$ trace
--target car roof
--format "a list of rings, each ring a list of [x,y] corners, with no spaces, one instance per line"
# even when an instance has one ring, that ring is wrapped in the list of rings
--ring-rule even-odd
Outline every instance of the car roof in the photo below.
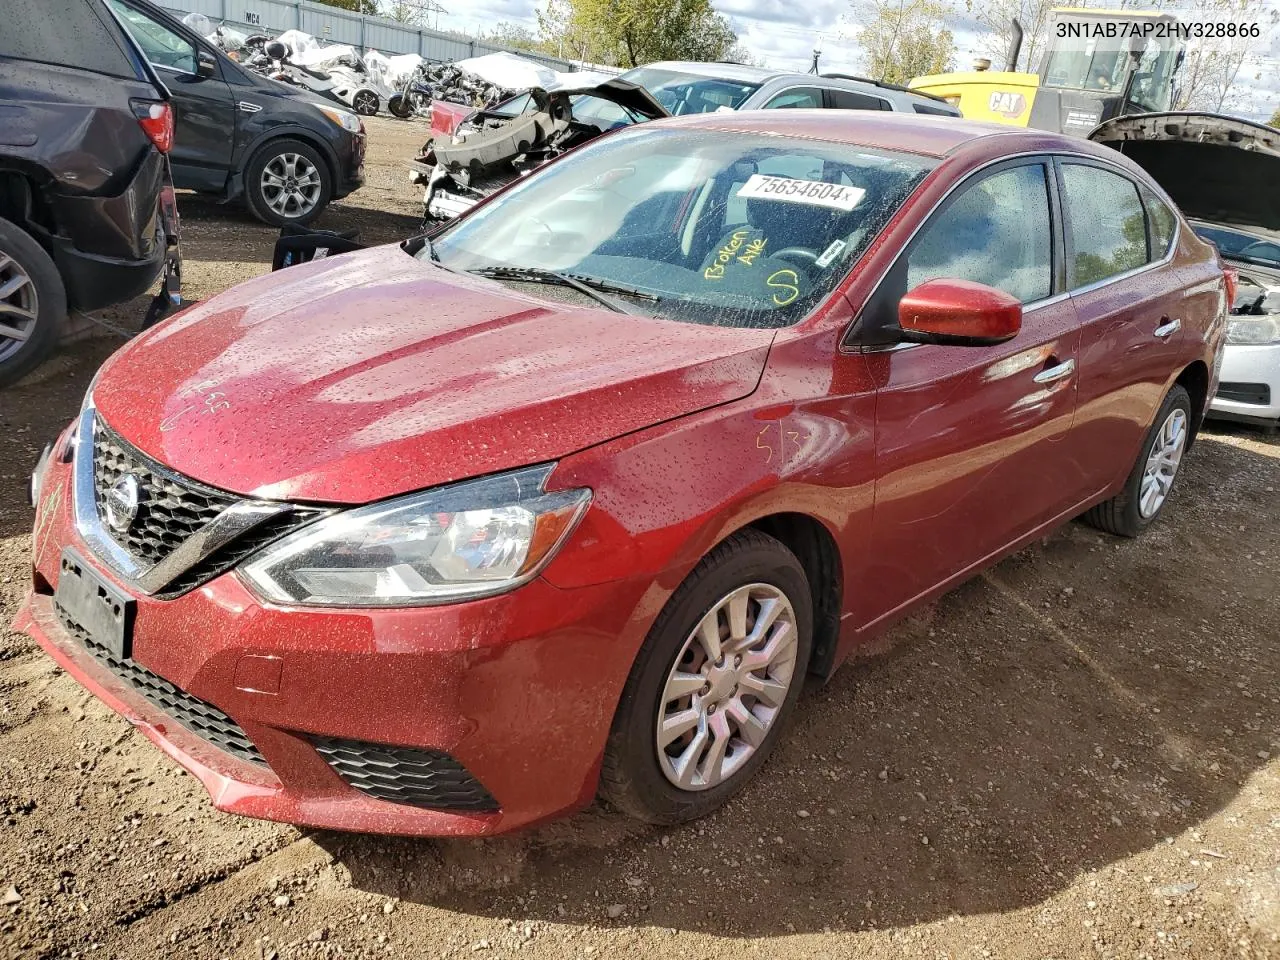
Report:
[[[969,147],[990,152],[993,157],[1034,152],[1065,152],[1102,158],[1138,170],[1117,152],[1082,139],[1059,134],[950,117],[886,111],[794,109],[701,113],[657,122],[665,126],[699,127],[727,132],[771,134],[872,147],[942,158]]]
[[[733,81],[759,83],[776,78],[789,76],[814,78],[810,75],[732,63],[680,61],[661,61],[643,65],[635,69],[654,70],[664,70]]]

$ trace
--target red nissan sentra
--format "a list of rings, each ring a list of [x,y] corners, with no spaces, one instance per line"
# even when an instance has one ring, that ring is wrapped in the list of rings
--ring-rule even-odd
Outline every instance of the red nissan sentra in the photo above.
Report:
[[[141,335],[104,365],[73,422],[36,469],[33,589],[17,620],[62,666],[203,782],[221,810],[329,828],[411,834],[486,835],[528,825],[605,798],[635,817],[666,824],[711,812],[761,770],[809,676],[825,679],[859,643],[989,564],[1082,513],[1104,530],[1131,537],[1158,518],[1213,391],[1229,296],[1222,266],[1157,186],[1118,152],[1068,137],[894,113],[777,111],[658,121],[608,136],[528,177],[434,236],[300,266],[238,286]]]

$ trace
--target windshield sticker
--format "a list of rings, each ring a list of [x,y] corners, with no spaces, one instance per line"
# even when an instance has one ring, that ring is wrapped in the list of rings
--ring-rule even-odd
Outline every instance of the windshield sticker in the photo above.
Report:
[[[738,198],[749,198],[766,199],[817,206],[849,212],[853,210],[865,196],[865,189],[846,185],[753,174],[737,194]]]
[[[785,269],[776,272],[770,276],[766,282],[769,287],[777,289],[779,292],[774,293],[772,299],[777,306],[783,307],[793,303],[801,294],[798,286],[799,276],[795,270]]]
[[[821,269],[825,269],[838,258],[845,249],[847,245],[845,241],[841,239],[835,239],[830,245],[821,255],[816,261],[816,266]]]

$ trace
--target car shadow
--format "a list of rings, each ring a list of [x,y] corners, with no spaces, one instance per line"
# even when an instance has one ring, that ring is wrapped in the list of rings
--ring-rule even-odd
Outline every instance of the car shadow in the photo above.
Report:
[[[1214,428],[1191,453],[1168,517],[1135,540],[1120,540],[1075,523],[947,595],[803,699],[788,735],[755,782],[722,810],[702,821],[668,829],[637,824],[598,805],[575,817],[512,837],[482,841],[397,839],[320,832],[314,839],[347,869],[357,890],[485,916],[605,925],[643,925],[742,937],[916,924],[963,914],[1010,911],[1040,902],[1080,876],[1163,842],[1223,808],[1263,760],[1280,721],[1280,609],[1271,601],[1277,564],[1273,532],[1279,519],[1280,444]],[[1259,576],[1240,576],[1247,557],[1258,564]]]

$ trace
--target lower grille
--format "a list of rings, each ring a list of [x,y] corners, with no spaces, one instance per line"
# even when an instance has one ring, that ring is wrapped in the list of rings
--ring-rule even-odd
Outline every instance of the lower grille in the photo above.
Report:
[[[215,707],[189,694],[131,660],[120,661],[106,649],[95,643],[86,630],[68,617],[62,608],[58,607],[57,612],[62,625],[101,663],[176,722],[205,741],[238,759],[265,767],[266,762],[256,747],[236,723]]]
[[[458,761],[444,752],[381,745],[365,742],[313,736],[312,744],[343,780],[356,790],[381,800],[424,808],[478,812],[496,812],[500,807],[493,797]]]
[[[1265,406],[1271,403],[1271,392],[1268,384],[1252,383],[1223,382],[1219,384],[1216,396],[1221,399],[1236,402]]]

